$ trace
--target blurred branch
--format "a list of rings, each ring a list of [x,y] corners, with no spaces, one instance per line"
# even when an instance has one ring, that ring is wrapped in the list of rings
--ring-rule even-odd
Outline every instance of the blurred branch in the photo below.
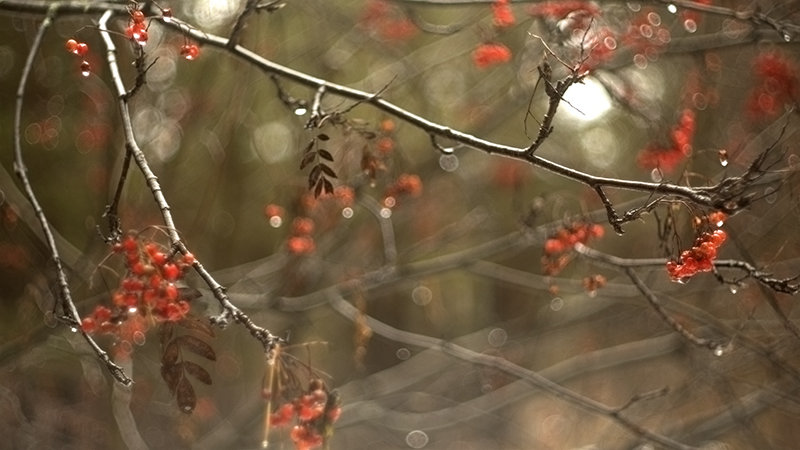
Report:
[[[385,338],[408,345],[436,350],[467,362],[496,369],[524,380],[536,387],[589,412],[608,416],[623,427],[644,439],[654,442],[671,449],[688,449],[695,448],[646,429],[623,416],[620,409],[610,407],[564,387],[546,378],[534,371],[526,369],[504,358],[476,352],[448,341],[397,329],[361,312],[335,292],[328,291],[328,302],[333,309],[350,320],[355,320],[358,315],[364,317],[372,332]]]
[[[62,321],[81,334],[117,381],[126,385],[131,385],[132,381],[117,364],[112,361],[106,352],[102,350],[92,337],[82,329],[80,316],[72,299],[71,292],[63,264],[50,226],[43,209],[39,203],[28,178],[22,151],[21,136],[22,109],[24,101],[24,94],[34,61],[41,45],[45,33],[52,24],[56,14],[56,7],[52,7],[40,25],[23,68],[19,86],[16,95],[14,118],[14,169],[22,184],[26,196],[32,207],[41,226],[55,269],[59,291],[58,296],[60,300],[63,316],[57,316]]]

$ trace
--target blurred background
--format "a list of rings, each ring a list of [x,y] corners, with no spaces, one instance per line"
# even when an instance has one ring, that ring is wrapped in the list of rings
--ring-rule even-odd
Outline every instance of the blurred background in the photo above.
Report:
[[[543,170],[444,141],[436,142],[453,153],[437,151],[426,133],[371,107],[330,95],[322,97],[325,112],[347,112],[320,130],[308,130],[309,109],[286,104],[270,77],[221,50],[202,45],[195,61],[180,57],[185,38],[154,20],[149,27],[147,83],[130,102],[136,137],[159,180],[186,245],[257,324],[291,340],[286,352],[313,366],[341,396],[343,413],[327,443],[331,449],[554,449],[661,448],[606,415],[588,412],[492,365],[462,357],[445,342],[518,365],[611,408],[639,426],[687,445],[708,448],[794,448],[798,439],[798,341],[770,305],[797,322],[793,298],[744,279],[738,285],[722,284],[710,274],[698,275],[687,284],[671,283],[662,265],[644,265],[636,271],[678,322],[699,336],[726,343],[718,356],[683,339],[658,316],[624,272],[575,256],[556,274],[547,274],[542,262],[544,240],[575,221],[605,223],[605,210],[593,190]],[[720,15],[693,13],[659,2],[513,2],[514,25],[500,25],[490,2],[299,1],[249,17],[241,43],[267,59],[329,81],[373,93],[429,120],[500,144],[529,146],[548,105],[538,73],[547,49],[572,65],[581,60],[580,42],[590,43],[589,77],[569,90],[539,156],[597,176],[703,186],[742,172],[763,149],[776,144],[773,170],[788,175],[759,189],[752,207],[725,222],[729,238],[719,257],[741,259],[784,278],[798,274],[797,185],[791,174],[798,164],[796,113],[784,113],[799,100],[794,37]],[[0,448],[261,448],[266,404],[261,394],[267,364],[262,346],[237,324],[215,332],[216,363],[198,361],[212,374],[213,385],[195,384],[199,402],[191,415],[181,413],[160,375],[161,350],[155,329],[121,362],[136,381],[130,390],[115,384],[81,337],[52,318],[56,282],[40,228],[13,172],[13,107],[22,67],[41,18],[6,11],[0,4],[0,107],[2,116],[0,274],[0,423],[7,434]],[[122,128],[94,15],[60,17],[45,37],[25,94],[21,137],[31,183],[53,228],[80,314],[109,303],[125,269],[100,236],[124,155]],[[615,256],[664,259],[692,245],[692,217],[710,212],[678,202],[670,208],[678,239],[658,237],[667,208],[626,225],[622,237],[610,229],[587,245]],[[139,171],[131,169],[120,208],[123,229],[165,244],[160,213]],[[227,35],[243,1],[195,0],[170,3],[175,16],[210,34]],[[337,195],[314,199],[307,187],[308,168],[299,170],[304,148],[320,131],[328,134]],[[694,114],[692,146],[674,166],[648,164],[647,151],[666,154],[685,110]],[[204,295],[192,301],[193,315],[218,314],[218,304],[199,277],[190,272],[183,281]],[[511,58],[484,67],[474,52],[488,43],[505,45]],[[91,74],[82,76],[79,59],[63,50],[69,37],[88,43]],[[766,3],[761,10],[777,19],[797,23],[797,2]],[[608,190],[620,212],[647,202],[647,193]],[[122,34],[115,37],[127,86],[134,81],[130,45]],[[315,91],[279,78],[281,94],[311,103]],[[271,430],[270,448],[293,449],[288,429]],[[292,245],[297,217],[314,221],[307,240]],[[719,2],[713,4],[744,12],[759,2]],[[546,58],[558,79],[567,73],[552,54]],[[102,335],[98,341],[113,354],[121,342]],[[120,15],[112,25],[121,34],[128,20]],[[597,275],[606,281],[603,287],[586,286]],[[309,377],[301,364],[294,376]]]

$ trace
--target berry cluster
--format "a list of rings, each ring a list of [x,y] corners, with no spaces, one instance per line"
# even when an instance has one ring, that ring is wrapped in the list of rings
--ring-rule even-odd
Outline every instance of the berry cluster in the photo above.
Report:
[[[145,16],[142,11],[134,8],[130,12],[130,19],[128,27],[124,30],[127,37],[141,46],[147,45],[148,37],[147,27],[145,23]]]
[[[392,207],[396,205],[397,199],[401,196],[419,197],[422,193],[422,182],[419,176],[411,174],[402,174],[397,179],[394,184],[388,187],[384,196],[384,205],[388,207]]]
[[[511,60],[511,50],[505,45],[498,43],[483,43],[472,53],[473,62],[477,68],[486,68],[491,66],[505,63]]]
[[[753,63],[754,74],[756,79],[756,84],[747,101],[747,113],[751,120],[755,121],[773,117],[782,112],[784,105],[797,103],[800,99],[800,81],[797,67],[787,58],[776,52],[760,54]]]
[[[340,400],[336,392],[329,392],[322,379],[312,379],[309,384],[308,391],[301,394],[290,402],[282,404],[275,412],[270,415],[270,425],[275,426],[286,426],[296,420],[296,424],[290,432],[290,436],[297,450],[306,450],[322,446],[326,436],[330,434],[331,426],[337,421],[341,414]]]
[[[606,277],[600,274],[596,274],[589,277],[585,277],[582,282],[584,289],[590,297],[594,297],[596,295],[596,291],[606,286],[607,282]]]
[[[542,263],[545,274],[550,275],[558,274],[569,262],[568,252],[578,243],[584,244],[588,242],[590,238],[598,238],[604,236],[604,228],[600,225],[578,221],[571,224],[560,227],[555,234],[546,240],[544,244],[544,254],[542,258]]]
[[[670,133],[670,146],[666,148],[655,145],[650,145],[639,153],[637,160],[639,166],[646,169],[653,169],[657,168],[667,172],[671,171],[685,158],[692,152],[692,142],[696,127],[694,111],[688,108],[683,110],[678,122],[672,129]]]
[[[313,235],[317,227],[314,218],[318,219],[325,229],[326,223],[334,223],[335,217],[352,217],[352,207],[355,200],[355,194],[349,186],[337,186],[332,194],[323,194],[316,198],[312,193],[307,193],[301,198],[300,202],[303,215],[298,216],[292,221],[291,234],[285,243],[290,254],[305,255],[315,252],[316,247]],[[283,225],[286,212],[282,206],[275,204],[269,204],[264,207],[264,214],[272,228],[278,228]]]
[[[118,331],[121,324],[130,319],[148,318],[152,322],[178,322],[188,314],[190,307],[188,299],[175,283],[184,276],[187,270],[194,262],[194,256],[189,253],[184,255],[167,253],[163,247],[156,243],[129,235],[113,246],[114,253],[124,255],[125,259],[126,274],[120,280],[119,288],[111,295],[113,309],[101,305],[97,306],[92,314],[83,319],[81,328],[88,333],[98,332],[107,333]]]
[[[80,42],[74,39],[68,39],[65,44],[66,50],[71,53],[83,58],[88,54],[89,48],[87,44],[83,42]],[[89,62],[85,59],[83,59],[80,65],[81,74],[85,77],[88,77],[91,72],[91,66]]]
[[[492,4],[493,20],[493,24],[495,27],[502,28],[513,26],[515,23],[515,18],[511,9],[509,0],[495,0]]]
[[[363,27],[367,29],[370,33],[385,41],[405,41],[414,37],[418,32],[418,28],[402,9],[385,0],[371,0],[367,4],[360,20]]]
[[[713,266],[713,260],[717,258],[718,248],[727,240],[727,233],[719,228],[711,232],[704,232],[697,237],[692,248],[681,252],[679,260],[671,260],[666,263],[666,269],[672,281],[684,282],[699,272],[708,272],[712,270]],[[720,212],[714,212],[708,216],[707,220],[713,226],[718,228],[723,224],[726,217],[724,213]]]

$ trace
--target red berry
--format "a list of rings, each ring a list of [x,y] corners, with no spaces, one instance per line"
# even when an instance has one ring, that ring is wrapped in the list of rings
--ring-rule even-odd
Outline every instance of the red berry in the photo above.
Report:
[[[82,330],[87,333],[91,333],[95,331],[97,325],[94,319],[90,317],[86,317],[82,319],[81,326]]]
[[[193,60],[197,58],[199,54],[199,49],[197,45],[191,44],[185,44],[181,47],[180,52],[181,56],[188,60]]]
[[[85,56],[88,52],[89,48],[87,44],[82,42],[78,43],[74,53],[78,55],[79,56]]]
[[[67,51],[71,53],[77,54],[78,42],[74,39],[70,39],[66,41],[65,46]]]
[[[170,18],[173,17],[173,13],[171,8],[164,8],[162,11],[162,16],[166,18]]]
[[[134,23],[139,24],[143,23],[145,18],[144,13],[139,10],[135,10],[131,12],[131,19],[132,19]]]
[[[178,279],[180,275],[181,271],[176,265],[172,263],[168,263],[163,266],[162,271],[164,278],[169,281],[174,281]]]

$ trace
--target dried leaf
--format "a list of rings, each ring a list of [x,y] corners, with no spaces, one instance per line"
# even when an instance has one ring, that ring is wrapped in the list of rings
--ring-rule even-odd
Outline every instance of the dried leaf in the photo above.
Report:
[[[209,337],[213,338],[215,335],[212,327],[209,323],[204,320],[200,318],[192,317],[188,316],[177,323],[188,330],[197,331]]]
[[[309,152],[304,155],[301,161],[300,168],[300,170],[302,170],[309,164],[315,160],[316,155],[317,154],[313,152]]]
[[[179,381],[176,387],[175,392],[178,405],[181,411],[188,414],[192,412],[196,405],[196,397],[194,389],[186,376],[182,376]]]
[[[197,364],[190,361],[183,361],[183,367],[186,372],[192,375],[197,379],[205,384],[209,385],[212,384],[212,380],[211,376],[208,371],[201,366]]]
[[[179,358],[180,350],[179,344],[174,340],[166,345],[163,349],[161,360],[162,365],[171,366],[175,364]]]
[[[308,142],[304,148],[303,151],[304,154],[310,152],[313,147],[316,141],[312,140]]]
[[[323,182],[326,181],[324,178],[321,178],[317,183],[314,189],[314,194],[315,198],[319,197],[321,195],[324,185],[323,187]]]
[[[172,340],[174,333],[174,324],[171,322],[162,322],[159,329],[159,336],[162,347],[166,346],[167,343]]]
[[[216,360],[216,356],[214,350],[209,344],[194,336],[188,335],[183,335],[176,338],[175,339],[181,347],[186,349],[198,355],[210,360]]]
[[[162,378],[165,382],[172,393],[174,394],[176,390],[178,383],[183,376],[183,369],[179,363],[175,365],[162,365],[161,370],[161,374]]]
[[[316,165],[310,172],[308,177],[309,183],[309,189],[315,185],[321,176],[322,170],[320,167],[320,165]]]
[[[328,151],[323,148],[317,150],[317,154],[319,154],[319,157],[323,159],[327,159],[329,161],[333,162],[333,155],[330,154],[332,153]]]
[[[323,179],[324,187],[325,192],[328,194],[333,194],[334,190],[333,185],[328,179]]]
[[[322,172],[323,172],[328,176],[332,178],[337,178],[337,176],[335,172],[329,166],[324,164],[321,164],[317,167],[321,167]]]
[[[321,133],[317,135],[317,139],[318,139],[322,141],[328,141],[330,138],[327,134]]]

